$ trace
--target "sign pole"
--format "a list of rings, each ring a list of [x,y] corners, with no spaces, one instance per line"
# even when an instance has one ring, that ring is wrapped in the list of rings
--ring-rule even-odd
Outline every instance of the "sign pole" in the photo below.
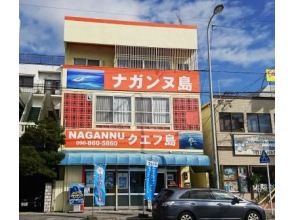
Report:
[[[271,190],[270,176],[269,171],[269,163],[266,163],[267,167],[267,171],[268,183],[269,195],[270,199],[271,211],[272,216],[274,214],[273,211],[272,201]]]

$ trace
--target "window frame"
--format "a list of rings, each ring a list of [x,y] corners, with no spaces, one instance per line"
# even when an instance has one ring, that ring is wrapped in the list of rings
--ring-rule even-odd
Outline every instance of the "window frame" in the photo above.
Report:
[[[93,66],[101,66],[101,60],[99,59],[85,58],[74,57],[73,60],[74,65],[78,65]],[[89,61],[98,61],[99,65],[89,65]],[[76,64],[75,60],[83,60],[86,62],[83,64]]]
[[[95,109],[95,124],[124,124],[130,125],[132,122],[132,101],[131,96],[124,96],[106,95],[95,95],[95,102],[96,100]],[[99,97],[111,97],[112,101],[112,107],[111,111],[99,110],[97,110],[97,98]],[[129,111],[114,111],[114,107],[115,103],[114,102],[115,98],[125,98],[129,99],[130,103],[130,107]],[[101,122],[103,121],[97,121],[97,112],[113,113],[112,114],[112,121],[106,122],[107,121]],[[114,120],[115,118],[115,113],[126,113],[130,114],[128,122],[118,122]]]
[[[248,133],[266,133],[268,134],[273,133],[273,130],[271,118],[271,114],[269,113],[247,113],[246,118],[247,116],[247,127]],[[268,132],[261,131],[260,121],[260,117],[262,116],[269,116],[269,121],[270,131]],[[249,126],[249,121],[250,123],[249,116],[256,116],[257,118],[257,124],[258,128],[255,132],[255,130],[250,130],[248,129],[252,127],[253,126]]]
[[[219,128],[221,132],[245,132],[245,128],[244,113],[240,112],[219,112]],[[233,115],[240,115],[238,116],[242,115],[242,120],[243,128],[239,129],[240,130],[234,129],[233,128]],[[225,114],[229,115],[230,119],[230,129],[222,129],[222,127],[224,128],[226,127],[224,121],[223,122],[223,126],[221,126],[221,115],[227,115]]]
[[[210,200],[214,199],[214,198],[211,193],[210,190],[198,190],[194,189],[196,190],[190,190],[182,194],[179,198],[180,199],[187,200],[185,199],[194,200]],[[191,195],[193,192],[197,192],[195,194],[203,192],[208,193],[206,194],[210,197],[208,198],[195,198],[191,197]]]
[[[33,88],[34,86],[34,76],[26,75],[19,75],[19,87]],[[23,80],[28,79],[32,80],[32,82],[28,83],[23,82],[25,81]]]
[[[236,196],[231,192],[224,191],[220,190],[221,191],[217,190],[211,190],[211,194],[214,200],[228,201],[232,201]],[[233,197],[230,198],[226,198],[228,199],[224,198],[217,198],[214,193],[220,193],[227,194]]]
[[[134,109],[135,115],[135,122],[133,122],[137,125],[170,125],[171,123],[171,105],[170,97],[165,97],[157,96],[155,97],[135,97],[135,111]],[[154,99],[164,99],[168,100],[168,112],[154,112],[153,107],[154,103]],[[139,99],[151,99],[151,112],[143,111],[137,111],[136,108],[136,100]],[[136,117],[137,113],[150,114],[151,114],[151,121],[150,123],[138,122]],[[154,115],[157,114],[168,114],[168,122],[166,123],[156,123],[154,120]]]

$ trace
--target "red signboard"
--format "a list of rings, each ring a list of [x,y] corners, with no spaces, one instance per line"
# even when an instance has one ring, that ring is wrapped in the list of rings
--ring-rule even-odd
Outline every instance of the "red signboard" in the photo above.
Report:
[[[108,148],[113,149],[117,148],[152,149],[179,149],[179,136],[178,132],[172,131],[156,131],[134,130],[118,130],[84,129],[67,129],[65,132],[65,148]]]
[[[70,68],[82,70],[95,70],[99,71],[99,73],[104,75],[104,82],[103,89],[113,91],[130,91],[153,92],[178,92],[183,93],[200,92],[200,88],[199,71],[166,70],[142,69],[118,68],[98,67],[93,67],[70,65],[65,65],[64,68]]]

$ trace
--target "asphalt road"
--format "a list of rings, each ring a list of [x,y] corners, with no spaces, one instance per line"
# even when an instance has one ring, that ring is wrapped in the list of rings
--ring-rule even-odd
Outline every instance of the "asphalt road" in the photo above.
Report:
[[[70,220],[82,220],[82,218],[78,218],[74,217],[76,218],[61,216],[53,216],[37,215],[20,215],[19,218],[19,220],[65,220],[63,219]]]

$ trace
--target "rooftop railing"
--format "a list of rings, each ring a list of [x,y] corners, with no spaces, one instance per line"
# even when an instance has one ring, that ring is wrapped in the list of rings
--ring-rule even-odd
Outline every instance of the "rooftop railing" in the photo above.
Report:
[[[64,63],[64,56],[47,55],[29,54],[19,54],[19,63],[26,64],[35,64],[52,65],[63,65]]]

